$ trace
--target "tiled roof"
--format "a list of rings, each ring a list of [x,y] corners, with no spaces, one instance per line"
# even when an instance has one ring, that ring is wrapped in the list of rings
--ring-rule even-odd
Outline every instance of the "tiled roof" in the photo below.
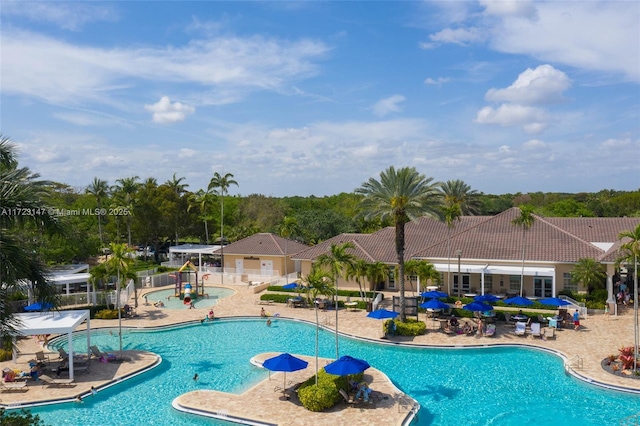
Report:
[[[224,254],[246,255],[285,256],[285,248],[288,255],[308,248],[308,246],[293,240],[287,239],[271,233],[258,233],[230,244],[224,247]],[[216,253],[220,253],[219,249]]]
[[[405,259],[413,258],[446,259],[454,256],[455,250],[461,250],[465,259],[514,261],[522,260],[522,228],[517,227],[511,222],[521,214],[519,208],[512,208],[495,216],[465,216],[456,221],[450,230],[442,221],[425,217],[405,225]],[[525,233],[526,248],[524,253],[527,261],[562,263],[573,263],[582,258],[593,258],[606,262],[613,262],[615,258],[613,252],[619,246],[617,236],[621,231],[634,229],[640,222],[640,218],[545,218],[534,214],[534,223]],[[389,227],[372,234],[342,234],[296,254],[293,258],[311,260],[328,251],[332,243],[353,242],[357,248],[353,253],[364,260],[397,263],[395,248],[395,228]],[[614,245],[609,249],[591,243],[608,243]]]

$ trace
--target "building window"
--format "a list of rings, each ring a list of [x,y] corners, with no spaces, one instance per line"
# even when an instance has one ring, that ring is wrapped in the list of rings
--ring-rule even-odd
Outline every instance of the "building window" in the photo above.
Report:
[[[509,290],[519,292],[521,287],[521,277],[519,276],[510,276],[509,279]]]
[[[567,272],[563,273],[563,289],[569,291],[573,292],[577,292],[578,290],[578,283],[573,281],[572,278],[571,273],[565,273]]]

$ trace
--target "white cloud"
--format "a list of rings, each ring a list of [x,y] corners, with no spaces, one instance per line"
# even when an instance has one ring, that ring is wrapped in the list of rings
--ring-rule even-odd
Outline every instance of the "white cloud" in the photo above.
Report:
[[[536,105],[554,103],[562,100],[562,92],[568,89],[571,85],[571,81],[565,73],[556,69],[550,65],[541,65],[534,69],[529,68],[520,74],[514,83],[505,89],[490,89],[485,96],[486,100],[494,102],[511,102],[526,105]]]
[[[184,148],[180,149],[178,154],[178,158],[192,158],[197,156],[198,155],[198,151],[193,149],[187,148]]]
[[[13,59],[2,63],[3,92],[38,98],[53,103],[94,101],[109,103],[112,97],[138,85],[140,81],[171,83],[194,83],[216,92],[212,95],[202,95],[201,100],[217,104],[236,101],[253,90],[278,90],[292,81],[311,76],[317,72],[317,67],[312,61],[323,56],[329,49],[322,43],[309,40],[288,41],[258,36],[248,37],[222,37],[191,41],[183,46],[149,47],[118,47],[106,49],[72,44],[46,36],[23,31],[2,30],[2,41],[3,57]]]
[[[403,96],[397,94],[381,100],[375,103],[372,107],[373,111],[376,116],[383,117],[393,112],[400,112],[401,108],[398,104],[405,101],[407,99]]]
[[[436,79],[430,78],[426,78],[424,81],[425,84],[430,85],[435,85],[440,86],[444,83],[446,83],[450,81],[450,78],[447,78],[439,77]]]
[[[432,42],[447,43],[452,43],[460,45],[465,45],[478,42],[482,42],[486,39],[487,35],[483,30],[471,27],[472,28],[458,28],[456,29],[446,28],[436,33],[429,36],[429,38]]]
[[[305,139],[310,136],[309,129],[306,127],[302,128],[275,129],[268,133],[267,138],[270,139]]]
[[[503,126],[521,126],[526,133],[538,133],[546,128],[550,120],[549,115],[542,109],[534,107],[512,104],[503,104],[496,109],[488,106],[483,108],[477,113],[475,121],[481,124],[497,124]]]
[[[534,2],[527,0],[479,0],[479,2],[485,9],[485,13],[491,15],[520,17],[530,19],[537,19],[537,10]]]
[[[523,148],[526,150],[534,150],[544,148],[548,145],[546,143],[540,140],[536,139],[532,139],[527,141],[523,144]]]
[[[114,21],[118,18],[118,14],[112,6],[99,3],[89,2],[31,2],[6,1],[2,3],[2,14],[6,16],[21,16],[35,22],[46,22],[54,24],[65,30],[78,31],[88,23],[98,21]]]
[[[184,121],[186,116],[196,111],[194,107],[178,102],[171,103],[169,97],[163,96],[157,103],[150,105],[144,105],[146,110],[153,112],[152,118],[153,122],[161,124],[169,124]]]

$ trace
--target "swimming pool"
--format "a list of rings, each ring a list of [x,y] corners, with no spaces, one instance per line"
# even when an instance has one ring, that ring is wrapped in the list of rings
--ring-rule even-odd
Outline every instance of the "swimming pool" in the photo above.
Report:
[[[181,299],[175,297],[175,290],[171,288],[162,290],[154,291],[145,294],[148,303],[152,304],[158,301],[162,301],[165,305],[165,309],[189,309],[189,304],[185,305]],[[234,290],[220,287],[205,287],[203,292],[209,296],[199,297],[194,300],[194,308],[204,308],[212,306],[216,304],[218,300],[230,296],[234,294]]]
[[[595,388],[566,375],[560,358],[538,350],[520,348],[440,349],[409,348],[371,343],[341,337],[341,353],[365,359],[374,367],[386,373],[397,386],[420,402],[421,406],[416,425],[562,425],[573,424],[588,425],[617,424],[619,420],[638,411],[639,396]],[[171,408],[171,401],[182,393],[198,389],[212,389],[238,393],[268,376],[267,372],[250,364],[249,359],[257,353],[285,351],[313,356],[315,348],[315,327],[305,323],[280,319],[267,328],[260,319],[250,320],[224,320],[157,331],[130,331],[123,334],[123,348],[146,350],[161,354],[163,363],[153,370],[87,398],[83,404],[70,403],[31,409],[48,424],[80,426],[98,421],[104,424],[132,425],[137,424],[164,425],[229,425],[223,422],[182,413]],[[92,342],[104,350],[115,350],[118,346],[117,333],[111,334],[107,331],[92,332]],[[323,330],[320,334],[320,356],[330,358],[335,355],[334,334]],[[86,341],[84,334],[80,333],[73,337],[80,346]],[[52,343],[64,347],[67,343],[63,339]],[[201,379],[197,382],[191,380],[196,371]]]

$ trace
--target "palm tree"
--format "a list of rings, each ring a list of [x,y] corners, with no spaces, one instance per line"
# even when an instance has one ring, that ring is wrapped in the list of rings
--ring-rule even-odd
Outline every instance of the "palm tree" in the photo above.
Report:
[[[209,244],[208,220],[209,216],[209,211],[210,207],[213,203],[215,195],[210,191],[205,191],[201,189],[195,193],[191,195],[189,205],[187,211],[191,211],[192,207],[198,207],[200,210],[202,220],[203,219],[204,223],[206,240],[206,244]]]
[[[116,181],[119,185],[115,186],[115,191],[121,206],[127,209],[129,213],[126,217],[127,219],[128,247],[132,247],[131,230],[131,217],[136,200],[135,195],[140,187],[140,183],[136,181],[140,178],[137,175],[132,177],[117,179]]]
[[[189,185],[185,183],[181,183],[187,178],[183,177],[177,178],[175,172],[171,179],[166,181],[165,184],[167,186],[174,192],[179,200],[187,191],[186,189]],[[175,225],[175,232],[176,244],[179,244],[179,239],[177,222]]]
[[[334,279],[335,289],[335,304],[336,318],[335,329],[336,351],[336,359],[339,359],[338,336],[338,313],[339,309],[338,298],[338,281],[340,277],[346,277],[347,269],[354,263],[356,259],[354,255],[347,252],[347,249],[354,249],[355,245],[351,242],[346,242],[339,245],[335,244],[331,244],[330,251],[321,255],[317,258],[318,265],[328,267],[330,272]]]
[[[209,191],[213,190],[216,194],[220,196],[221,209],[220,222],[221,222],[220,227],[221,261],[222,283],[224,280],[224,205],[224,198],[227,193],[230,186],[233,185],[239,186],[237,182],[233,180],[234,174],[228,173],[223,176],[216,172],[215,172],[213,177],[210,181],[208,188]]]
[[[378,261],[368,264],[367,269],[367,278],[372,282],[374,286],[373,290],[377,290],[377,285],[385,281],[389,272],[389,266],[383,262]]]
[[[288,257],[287,243],[289,238],[293,235],[299,232],[299,228],[298,223],[295,217],[285,216],[282,223],[279,228],[279,232],[281,237],[285,238],[284,257],[284,274],[286,280],[287,278],[288,274],[287,265],[288,261]]]
[[[571,274],[574,282],[583,284],[587,289],[588,294],[595,288],[602,288],[607,278],[606,269],[604,265],[592,258],[581,258],[575,265]]]
[[[395,241],[397,260],[399,266],[400,316],[401,321],[406,321],[406,307],[404,277],[405,225],[411,220],[415,220],[421,216],[437,217],[437,212],[440,204],[441,196],[437,188],[440,183],[433,183],[433,178],[427,178],[417,172],[415,168],[406,167],[397,170],[392,166],[380,173],[380,181],[371,178],[355,191],[360,194],[366,197],[361,201],[360,208],[364,213],[366,219],[378,217],[384,220],[388,217],[392,217],[395,225]]]
[[[455,203],[451,205],[446,205],[442,207],[442,214],[445,222],[447,226],[447,257],[448,261],[447,278],[447,291],[450,295],[451,289],[451,273],[450,269],[451,255],[451,230],[455,227],[454,222],[459,221],[462,213],[459,203]]]
[[[18,168],[16,148],[9,138],[0,135],[0,212],[25,211],[33,211],[34,215],[0,214],[0,284],[0,340],[0,347],[15,334],[15,327],[18,323],[13,315],[12,306],[6,303],[10,295],[16,291],[24,280],[31,281],[33,294],[37,301],[52,303],[55,307],[58,304],[55,287],[48,282],[46,268],[31,248],[26,245],[22,236],[25,226],[35,227],[40,234],[63,235],[63,230],[57,218],[44,202],[51,184],[47,181],[39,181],[39,174],[32,174],[28,168]]]
[[[440,184],[440,188],[443,194],[445,206],[450,207],[458,203],[462,215],[474,215],[479,213],[481,200],[479,191],[470,189],[472,188],[461,180],[450,180]]]
[[[314,301],[321,295],[329,297],[334,293],[334,288],[332,284],[332,279],[331,275],[320,268],[317,264],[313,264],[308,275],[301,278],[301,283],[308,289],[308,293],[315,306],[316,325],[315,348],[315,361],[316,373],[315,375],[316,387],[318,383],[318,378],[319,362],[318,358],[319,352],[319,312],[318,314],[319,304]]]
[[[108,196],[109,190],[109,186],[107,181],[94,177],[94,179],[90,185],[86,189],[86,193],[93,195],[96,198],[98,211],[98,217],[99,237],[101,242],[105,242],[103,240],[101,225],[102,219],[101,207],[102,209],[102,200]]]
[[[522,228],[522,266],[521,275],[520,291],[519,293],[521,297],[523,295],[523,291],[524,271],[526,255],[526,231],[534,224],[535,220],[533,213],[533,207],[528,205],[519,205],[520,212],[519,216],[512,220],[512,224]]]
[[[121,319],[121,309],[120,296],[122,284],[121,277],[126,278],[135,277],[135,274],[132,274],[132,268],[133,260],[129,255],[131,249],[124,244],[111,243],[110,246],[111,253],[105,263],[106,271],[109,276],[117,275],[116,294],[117,303],[116,308],[118,310],[119,330],[119,342],[120,358],[122,358],[122,342]],[[134,299],[135,307],[137,307],[137,290],[134,284]]]
[[[440,274],[432,263],[424,260],[417,260],[413,259],[406,262],[405,267],[405,273],[409,276],[417,276],[419,282],[427,282],[429,279],[433,282],[440,282]]]
[[[630,262],[633,258],[634,268],[634,291],[633,295],[634,307],[634,338],[635,352],[634,354],[636,362],[634,364],[634,373],[637,373],[638,362],[639,340],[638,307],[638,257],[640,257],[640,224],[633,230],[625,231],[620,233],[618,236],[619,240],[625,240],[620,249],[626,254],[626,259]]]
[[[368,289],[364,288],[363,287],[362,279],[368,277],[369,263],[362,259],[356,259],[352,264],[348,265],[347,269],[346,274],[347,279],[354,279],[358,285],[360,294],[363,301],[367,301],[366,294]]]

